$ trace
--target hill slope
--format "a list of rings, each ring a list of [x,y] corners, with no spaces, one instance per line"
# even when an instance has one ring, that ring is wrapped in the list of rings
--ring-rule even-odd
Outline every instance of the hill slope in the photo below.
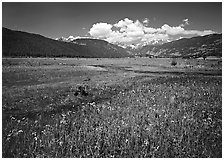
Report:
[[[75,40],[74,43],[69,43],[55,40],[36,34],[26,33],[28,32],[14,31],[6,28],[2,28],[2,56],[21,56],[44,57],[63,57],[61,56],[70,57],[83,57],[90,58],[94,57],[111,58],[115,58],[131,56],[122,48],[114,45],[102,40],[88,39],[83,39]]]
[[[202,36],[190,38],[185,38],[178,40],[170,42],[160,45],[148,45],[141,48],[135,51],[137,55],[146,56],[167,57],[184,57],[186,58],[193,57],[195,58],[205,56],[213,56],[222,57],[222,34],[212,34],[210,35]]]

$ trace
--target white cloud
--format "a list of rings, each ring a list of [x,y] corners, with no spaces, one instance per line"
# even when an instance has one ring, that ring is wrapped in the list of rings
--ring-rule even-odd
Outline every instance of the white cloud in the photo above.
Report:
[[[149,24],[149,19],[148,18],[144,18],[142,22],[144,25],[148,26]]]
[[[126,19],[121,20],[114,24],[103,23],[99,23],[93,24],[93,25],[89,32],[92,37],[107,40],[108,42],[115,43],[121,43],[126,44],[124,45],[131,44],[140,45],[140,43],[144,44],[148,44],[154,42],[160,41],[165,42],[171,41],[175,39],[178,39],[178,37],[201,36],[214,33],[216,32],[209,30],[200,31],[196,30],[185,30],[184,27],[185,25],[189,25],[189,21],[187,18],[183,20],[183,24],[181,24],[178,26],[169,26],[168,24],[164,24],[164,25],[158,28],[154,28],[146,25],[150,21],[146,18],[141,22],[138,20],[134,21],[128,18],[124,18]]]
[[[195,35],[202,36],[210,34],[214,34],[215,32],[211,30],[197,31],[199,30],[185,30],[183,34],[188,35]]]
[[[103,23],[95,23],[97,24],[93,24],[93,25],[89,32],[91,36],[98,38],[106,38],[111,35],[112,29],[111,31],[112,26],[111,24]]]
[[[142,36],[144,35],[143,26],[138,20],[134,23],[130,24],[129,24],[125,30],[124,30],[127,36],[133,37],[137,37]]]
[[[153,28],[149,27],[144,27],[144,32],[149,33],[154,33],[158,32],[158,29]]]
[[[113,25],[116,27],[122,28],[127,26],[128,26],[128,25],[133,23],[133,21],[127,18],[123,19],[125,20],[121,20],[117,23]]]
[[[189,19],[187,18],[182,20],[183,22],[183,24],[178,25],[181,27],[185,27],[183,26],[189,25]]]
[[[202,34],[200,35],[207,35],[217,33],[211,30],[204,30]]]
[[[172,35],[182,34],[184,32],[184,28],[180,27],[181,26],[173,27],[168,26],[170,25],[165,24],[161,27],[162,31],[163,29],[167,34]]]
[[[166,34],[145,34],[141,41],[145,44],[143,45],[148,44],[150,44],[152,42],[157,42],[162,41],[163,42],[167,42],[168,39],[169,41],[169,36]]]
[[[187,18],[182,21],[186,24],[184,25],[189,25],[189,20]]]
[[[74,37],[74,39],[90,39],[92,37],[84,36],[78,36]]]

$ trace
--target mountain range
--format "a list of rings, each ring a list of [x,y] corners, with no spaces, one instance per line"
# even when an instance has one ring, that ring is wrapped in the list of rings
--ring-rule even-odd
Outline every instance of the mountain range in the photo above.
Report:
[[[56,40],[45,37],[37,34],[33,34],[25,32],[19,31],[14,31],[6,28],[2,28],[2,55],[8,57],[6,56],[14,57],[12,56],[21,57],[28,57],[26,56],[33,57],[74,57],[97,58],[115,58],[126,57],[131,56],[124,48],[114,45],[102,40],[94,39],[76,39],[70,43]]]
[[[170,42],[159,45],[150,45],[144,46],[141,48],[135,50],[136,55],[152,57],[177,57],[190,58],[194,58],[212,56],[222,57],[222,34],[210,34],[210,35],[194,37],[190,38],[185,38]]]
[[[15,31],[2,27],[2,53],[3,57],[44,57],[74,57],[97,58],[112,58],[131,57],[135,56],[154,57],[171,57],[194,58],[200,57],[213,56],[222,57],[222,34],[212,34],[204,36],[200,36],[191,38],[185,38],[178,40],[166,43],[153,45],[147,45],[142,47],[136,48],[131,46],[127,47],[128,46],[123,47],[119,45],[113,44],[106,41],[97,39],[85,38],[77,38],[70,36],[67,38],[59,38],[56,40],[48,38],[38,34],[34,34],[20,31]]]

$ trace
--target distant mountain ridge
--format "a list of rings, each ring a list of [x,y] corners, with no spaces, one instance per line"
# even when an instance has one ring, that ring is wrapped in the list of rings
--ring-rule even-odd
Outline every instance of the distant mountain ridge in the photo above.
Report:
[[[190,58],[194,58],[210,56],[222,57],[222,34],[211,34],[209,35],[201,36],[189,38],[184,38],[177,40],[165,43],[159,42],[159,41],[154,43],[150,45],[138,46],[128,45],[130,46],[119,44],[121,43],[114,43],[117,45],[123,48],[129,53],[135,56],[152,57],[175,57]],[[76,40],[71,40],[70,36],[67,38],[62,39],[64,38],[63,37],[57,40],[69,42],[76,43]]]
[[[194,37],[190,38],[185,38],[170,42],[162,44],[163,45],[148,45],[144,46],[141,48],[133,51],[134,54],[139,56],[158,57],[175,57],[192,58],[196,58],[205,56],[213,56],[222,57],[222,34],[210,34],[210,35]]]
[[[129,47],[130,46],[123,47],[110,43],[106,41],[97,39],[85,38],[79,38],[71,36],[67,38],[54,40],[37,34],[33,34],[25,32],[19,31],[15,31],[2,27],[2,53],[3,57],[6,56],[25,57],[29,56],[34,57],[73,57],[96,58],[116,58],[137,56],[152,57],[171,57],[194,58],[210,56],[222,57],[222,34],[212,34],[208,35],[189,38],[185,38],[163,44],[149,45],[137,48]]]
[[[35,57],[74,57],[97,58],[115,58],[126,57],[131,56],[126,50],[121,47],[114,45],[102,40],[90,39],[76,39],[73,43],[69,43],[51,39],[37,34],[33,34],[25,32],[19,31],[15,31],[2,27],[2,56],[9,56],[24,57],[28,56]],[[82,45],[84,43],[89,45]]]

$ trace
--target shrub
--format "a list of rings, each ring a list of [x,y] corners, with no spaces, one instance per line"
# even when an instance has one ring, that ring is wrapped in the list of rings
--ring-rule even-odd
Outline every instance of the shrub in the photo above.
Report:
[[[177,64],[176,59],[174,57],[171,62],[172,67],[173,66],[176,66]]]

